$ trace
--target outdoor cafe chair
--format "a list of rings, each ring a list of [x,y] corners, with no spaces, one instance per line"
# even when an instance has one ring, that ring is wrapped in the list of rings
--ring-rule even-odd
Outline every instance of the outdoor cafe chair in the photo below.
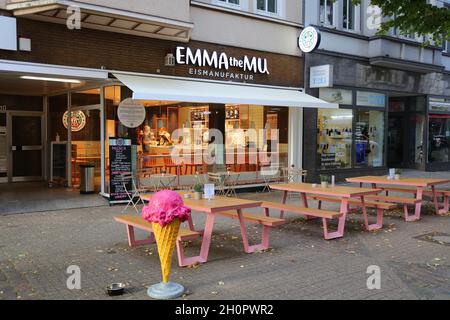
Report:
[[[225,178],[223,174],[217,173],[208,172],[208,180],[213,183],[214,183],[215,187],[216,195],[220,196],[224,196],[226,195],[225,188]]]
[[[237,198],[236,189],[236,187],[238,183],[240,177],[240,173],[232,173],[234,174],[227,173],[224,177],[224,186],[226,187],[225,196],[233,196]]]
[[[122,213],[126,211],[131,205],[138,214],[139,212],[138,205],[140,204],[145,205],[145,204],[141,197],[141,192],[145,191],[144,190],[140,190],[137,186],[136,180],[135,179],[133,173],[127,172],[128,173],[124,173],[120,174],[121,178],[122,185],[128,198],[128,202],[126,206],[122,211]]]
[[[279,167],[278,165],[272,164],[271,166],[267,166],[261,167],[259,174],[263,179],[264,189],[260,192],[271,192],[270,185],[273,182],[279,180],[280,176],[280,172]]]

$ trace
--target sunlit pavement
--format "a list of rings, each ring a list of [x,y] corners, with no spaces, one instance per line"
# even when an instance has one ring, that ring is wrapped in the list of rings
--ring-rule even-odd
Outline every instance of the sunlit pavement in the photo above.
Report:
[[[271,231],[271,249],[266,252],[251,254],[244,253],[237,221],[220,218],[216,220],[209,260],[206,264],[189,268],[179,268],[175,256],[173,261],[172,280],[183,284],[188,289],[183,299],[247,299],[450,299],[450,244],[445,242],[445,234],[450,234],[450,216],[441,217],[434,215],[431,205],[427,204],[420,222],[406,224],[400,211],[390,212],[385,219],[385,228],[377,232],[367,232],[363,230],[362,217],[358,214],[352,214],[348,219],[344,238],[330,241],[323,240],[320,220],[306,221],[294,214],[287,214],[288,223]],[[4,216],[0,218],[0,299],[110,299],[104,289],[111,282],[126,282],[127,288],[125,295],[113,299],[149,299],[146,294],[147,287],[161,280],[156,245],[131,248],[127,246],[125,227],[113,221],[113,216],[121,213],[123,207],[104,207],[78,209]],[[81,268],[81,290],[69,290],[66,283],[68,276],[65,271],[71,264]],[[369,266],[378,266],[381,271],[381,289],[368,290],[367,283]],[[238,195],[244,198],[280,201],[281,194],[275,192],[267,194],[255,193]],[[195,254],[199,251],[200,241],[187,244],[187,254]],[[249,233],[253,241],[259,240],[260,228],[249,225]],[[201,229],[204,222],[204,214],[194,213],[195,226]],[[429,241],[430,237],[424,235],[442,233],[441,241]],[[409,171],[403,174],[414,176],[424,175],[423,172]],[[427,173],[427,175],[441,177],[450,173]],[[295,204],[298,200],[293,197],[288,200]]]

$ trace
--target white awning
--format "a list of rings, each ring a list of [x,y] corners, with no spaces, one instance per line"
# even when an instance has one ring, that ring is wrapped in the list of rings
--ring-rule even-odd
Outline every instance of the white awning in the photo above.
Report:
[[[203,103],[246,104],[270,106],[300,107],[303,108],[339,108],[338,104],[330,103],[324,101],[306,94],[297,89],[287,89],[235,83],[228,83],[182,79],[174,79],[155,76],[141,76],[118,73],[113,73],[116,78],[133,91],[133,99],[150,100],[177,101]]]

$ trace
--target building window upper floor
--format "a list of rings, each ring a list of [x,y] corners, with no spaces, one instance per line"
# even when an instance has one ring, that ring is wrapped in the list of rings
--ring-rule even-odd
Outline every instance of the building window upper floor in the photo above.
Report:
[[[358,32],[360,29],[360,16],[361,6],[353,4],[352,0],[318,0],[318,21],[320,25],[324,26],[352,32]],[[308,6],[311,4],[305,4]]]
[[[296,6],[295,2],[300,0],[210,0],[212,4],[226,8],[239,10],[253,14],[256,14],[262,16],[266,16],[270,18],[283,19],[287,18],[285,14],[287,5]],[[297,19],[296,23],[300,23],[299,19]],[[200,0],[200,2],[209,2],[207,1]],[[298,14],[300,17],[300,10]]]
[[[239,8],[241,5],[241,0],[215,0],[214,2],[217,4],[227,6],[234,8]]]

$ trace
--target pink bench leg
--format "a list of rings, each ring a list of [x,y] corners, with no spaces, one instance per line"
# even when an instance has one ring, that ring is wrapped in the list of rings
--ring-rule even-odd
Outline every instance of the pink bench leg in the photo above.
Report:
[[[447,194],[444,198],[444,213],[448,213],[450,211],[449,198],[450,198]]]
[[[127,229],[128,243],[130,247],[132,247],[150,244],[155,243],[155,239],[153,234],[152,232],[150,236],[148,239],[140,240],[136,240],[135,238],[134,227],[129,225],[126,225]]]
[[[421,211],[423,195],[423,189],[422,187],[418,187],[416,196],[416,200],[420,200],[420,202],[416,203],[415,206],[415,210],[414,215],[409,215],[408,208],[407,204],[403,204],[405,219],[408,222],[412,222],[420,220],[421,215]]]
[[[343,199],[341,205],[341,211],[340,211],[343,215],[339,218],[338,229],[336,232],[329,232],[328,229],[328,222],[326,218],[323,218],[323,220],[324,236],[325,240],[330,240],[343,237],[344,235],[346,218],[349,208],[348,199]]]
[[[437,215],[447,214],[449,211],[449,196],[444,195],[443,199],[444,205],[443,209],[440,208],[440,204],[439,203],[437,194],[435,188],[435,186],[431,186],[431,187],[433,194],[433,201]]]
[[[253,253],[257,251],[269,249],[269,239],[270,227],[268,226],[263,225],[262,228],[262,242],[259,244],[254,245],[250,246],[248,241],[248,237],[245,224],[245,221],[242,214],[242,210],[238,209],[240,210],[237,210],[238,215],[240,224],[240,228],[244,247],[244,251],[247,253]]]
[[[368,215],[366,214],[364,215],[365,223],[365,227],[367,231],[371,231],[378,230],[383,228],[383,213],[384,213],[382,208],[377,208],[377,223],[375,224],[369,224],[368,217]]]

